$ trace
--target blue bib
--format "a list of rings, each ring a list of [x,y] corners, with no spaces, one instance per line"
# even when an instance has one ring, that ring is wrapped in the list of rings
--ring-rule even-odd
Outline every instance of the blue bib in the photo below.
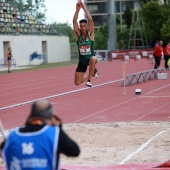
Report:
[[[10,134],[7,140],[3,149],[3,155],[5,159],[7,168],[9,170],[56,170],[56,161],[59,133],[59,127],[46,125],[45,127],[38,131],[29,133],[23,133],[19,132],[19,128],[17,128],[10,132]]]

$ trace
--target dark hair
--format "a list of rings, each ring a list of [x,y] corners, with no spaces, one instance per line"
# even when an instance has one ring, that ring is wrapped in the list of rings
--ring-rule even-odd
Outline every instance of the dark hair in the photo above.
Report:
[[[87,20],[86,19],[82,19],[78,22],[81,23],[87,23]]]
[[[32,118],[37,117],[49,120],[49,118],[50,120],[53,114],[53,109],[51,104],[49,103],[47,107],[44,109],[42,109],[37,106],[37,102],[34,102],[32,106],[30,117]]]

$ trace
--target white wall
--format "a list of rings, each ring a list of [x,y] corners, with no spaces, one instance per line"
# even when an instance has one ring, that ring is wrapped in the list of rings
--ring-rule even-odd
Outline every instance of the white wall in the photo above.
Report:
[[[51,36],[23,35],[12,35],[14,36],[8,35],[0,35],[0,59],[4,59],[4,51],[3,42],[9,41],[12,49],[13,58],[14,57],[18,66],[27,65],[29,65],[30,61],[30,55],[34,52],[36,51],[38,54],[42,54],[42,41],[46,41],[47,43],[47,49],[48,63],[57,62],[69,61],[71,58],[70,52],[70,48],[69,37],[63,36]]]

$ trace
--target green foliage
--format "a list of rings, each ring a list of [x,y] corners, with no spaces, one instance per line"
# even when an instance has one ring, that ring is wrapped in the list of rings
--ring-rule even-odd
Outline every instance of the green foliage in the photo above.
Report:
[[[170,18],[163,24],[162,25],[161,32],[163,39],[169,41],[170,39]]]
[[[143,0],[140,1],[141,4],[141,8],[139,12],[140,21],[144,20],[144,26],[145,30],[142,30],[146,35],[149,45],[152,45],[153,40],[157,40],[161,39],[164,41],[168,41],[170,40],[170,0],[168,0],[169,4],[162,4],[160,0],[149,0],[141,1]],[[117,40],[117,48],[120,49],[127,49],[128,47],[129,39],[130,29],[132,18],[132,11],[128,6],[125,12],[122,23],[122,27],[121,29],[120,22],[120,17],[117,13],[116,16],[116,20]],[[107,49],[108,33],[108,26],[104,25],[104,26],[99,27],[96,33],[95,34],[95,41],[94,48],[97,49]]]
[[[96,33],[95,32],[95,37],[94,50],[98,50],[107,49],[108,47],[108,24],[106,24],[104,25],[99,27]],[[117,29],[117,45],[118,49],[126,49],[128,47],[129,33],[130,32],[129,29],[125,29],[121,30],[120,25],[117,24],[116,31]]]
[[[120,23],[120,14],[116,14],[116,23]]]
[[[36,19],[43,21],[45,20],[45,10],[46,12],[45,6],[44,4],[45,0],[6,0],[6,2],[11,4],[13,7],[18,8],[19,11],[21,12],[25,12],[32,16],[36,17]]]
[[[105,25],[101,26],[98,28],[96,33],[95,34],[95,40],[94,47],[95,51],[97,49],[107,49],[108,35],[108,24],[103,24]]]
[[[161,40],[166,40],[169,36],[169,32],[165,32],[170,30],[167,28],[169,27],[170,13],[170,5],[166,4],[164,4],[160,5],[160,3],[153,1],[151,1],[147,3],[142,5],[141,13],[144,20],[146,32],[148,38],[151,43],[152,40],[163,39]]]
[[[130,28],[132,21],[132,17],[133,13],[131,8],[129,7],[127,7],[124,13],[125,25],[126,23],[128,30]]]
[[[96,33],[95,34],[95,38],[94,49],[96,50],[107,49],[108,43],[108,24],[106,24],[104,25],[99,27]],[[116,27],[117,37],[117,48],[120,49],[127,49],[128,45],[129,37],[130,30],[128,29],[121,29],[121,27],[118,23]]]
[[[154,39],[152,38],[156,39],[161,36],[160,33],[160,29],[162,25],[162,21],[163,17],[162,10],[161,6],[156,2],[150,1],[152,2],[149,2],[142,6],[141,13],[145,24],[146,32],[148,39]]]
[[[120,25],[117,25],[116,29],[117,31],[117,48],[120,49],[127,49],[128,47],[129,36],[130,30],[128,29],[122,29],[121,31]]]
[[[76,41],[75,33],[74,32],[71,26],[68,25],[67,29],[68,27],[68,34],[70,41],[70,43],[75,43]]]
[[[162,0],[140,0],[138,1],[142,4],[150,2],[156,2],[160,4],[162,4]]]

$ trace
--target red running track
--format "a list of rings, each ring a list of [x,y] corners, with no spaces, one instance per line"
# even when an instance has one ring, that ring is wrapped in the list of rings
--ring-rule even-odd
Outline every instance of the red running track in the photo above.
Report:
[[[56,112],[62,119],[64,123],[86,123],[115,122],[122,121],[120,122],[149,121],[170,121],[170,115],[168,111],[170,109],[170,101],[168,100],[170,96],[169,89],[170,80],[156,80],[156,79],[125,87],[126,95],[123,87],[121,87],[123,74],[122,63],[119,60],[111,62],[99,62],[97,66],[101,78],[98,79],[93,78],[92,82],[94,86],[99,84],[100,86],[93,88],[86,88],[84,83],[78,87],[73,84],[76,65],[60,68],[54,68],[48,69],[18,72],[14,72],[11,74],[5,74],[1,75],[0,94],[0,108],[2,108],[16,104],[47,97],[52,102]],[[23,124],[30,110],[30,104],[29,104],[2,110],[0,111],[1,119],[6,130]],[[143,59],[138,61],[130,60],[127,63],[126,70],[126,74],[130,74],[147,70],[151,67],[148,60]],[[51,96],[71,91],[72,91],[75,93],[49,98]],[[141,95],[135,95],[135,89],[141,89],[142,91]],[[80,90],[78,93],[73,91],[75,90]],[[106,85],[102,84],[106,83]]]

